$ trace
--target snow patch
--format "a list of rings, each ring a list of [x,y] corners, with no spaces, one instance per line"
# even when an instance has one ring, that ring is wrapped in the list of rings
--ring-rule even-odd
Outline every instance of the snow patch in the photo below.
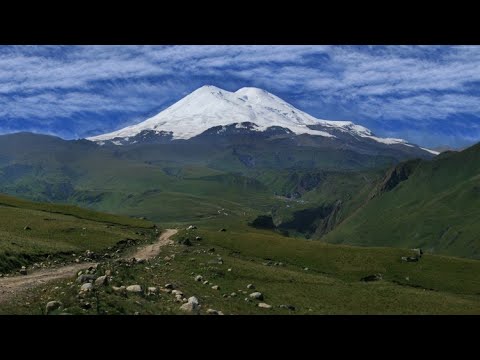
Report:
[[[439,155],[440,153],[440,152],[432,150],[426,148],[420,147],[421,149],[435,155]]]

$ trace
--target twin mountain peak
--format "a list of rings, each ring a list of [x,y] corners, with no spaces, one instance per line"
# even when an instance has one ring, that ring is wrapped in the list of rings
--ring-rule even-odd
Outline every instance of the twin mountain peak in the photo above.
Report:
[[[217,135],[225,135],[232,131],[247,133],[259,133],[281,135],[288,137],[297,136],[319,137],[335,142],[358,142],[405,148],[409,147],[419,153],[436,154],[436,152],[422,148],[401,139],[376,137],[369,129],[349,121],[335,121],[316,118],[298,109],[276,96],[264,90],[253,87],[244,87],[234,92],[230,92],[211,85],[205,85],[191,93],[158,114],[140,123],[109,133],[87,138],[100,144],[126,145],[155,140],[162,141],[188,140],[208,133],[212,136],[212,128]]]

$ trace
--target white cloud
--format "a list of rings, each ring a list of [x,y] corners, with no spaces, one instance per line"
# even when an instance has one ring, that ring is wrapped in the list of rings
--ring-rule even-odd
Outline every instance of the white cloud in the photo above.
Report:
[[[480,46],[443,47],[439,46],[393,46],[381,47],[315,46],[80,46],[64,48],[53,46],[16,46],[0,48],[0,117],[47,118],[53,115],[68,118],[80,112],[104,113],[114,111],[134,112],[158,109],[183,96],[198,79],[208,77],[216,81],[215,85],[242,83],[265,88],[281,96],[296,94],[325,103],[334,103],[340,108],[349,108],[360,117],[391,119],[444,119],[451,115],[465,113],[480,116],[478,101],[479,91],[472,84],[480,83]],[[162,80],[151,82],[153,78]]]

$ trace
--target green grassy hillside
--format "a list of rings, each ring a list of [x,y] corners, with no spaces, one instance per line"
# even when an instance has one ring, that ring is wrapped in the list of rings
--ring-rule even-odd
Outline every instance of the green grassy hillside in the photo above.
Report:
[[[400,182],[390,190],[379,193],[337,227],[334,231],[326,235],[323,239],[333,243],[344,243],[371,246],[421,247],[430,252],[439,253],[476,258],[480,257],[480,144],[458,153],[445,153],[430,161],[420,161],[407,179]]]
[[[81,302],[77,296],[80,285],[72,284],[70,279],[50,284],[26,296],[19,297],[15,303],[0,306],[0,313],[41,314],[47,301],[60,300],[65,306],[65,312],[75,314],[183,314],[173,295],[161,292],[157,295],[135,294],[130,293],[123,295],[113,291],[112,286],[139,284],[145,289],[151,286],[159,288],[170,282],[187,297],[196,296],[200,301],[202,315],[210,308],[229,314],[480,314],[480,261],[427,254],[417,263],[403,263],[400,257],[413,254],[409,249],[387,248],[371,248],[337,245],[283,237],[271,231],[253,230],[243,221],[209,220],[198,224],[198,230],[179,232],[177,239],[189,237],[194,246],[174,245],[163,248],[162,255],[146,264],[127,266],[107,261],[98,268],[99,275],[107,268],[116,274],[111,284],[98,288]],[[244,301],[254,291],[260,291],[264,296],[264,302],[271,305],[272,309],[262,309],[255,305],[260,301]],[[379,273],[384,277],[381,281],[365,282],[360,278]],[[195,275],[201,275],[208,285],[195,281]],[[295,310],[279,307],[286,304],[294,306]],[[255,290],[246,288],[248,284],[254,284]],[[85,309],[84,302],[88,302],[92,305]],[[220,227],[226,228],[226,232],[218,232]],[[201,236],[203,240],[195,241],[195,236]],[[219,286],[218,290],[212,289],[213,284]]]
[[[0,273],[6,272],[46,257],[81,252],[88,249],[92,251],[101,251],[123,239],[140,239],[144,238],[138,235],[139,231],[145,232],[152,228],[153,223],[143,220],[96,212],[68,205],[62,205],[35,203],[0,194]]]

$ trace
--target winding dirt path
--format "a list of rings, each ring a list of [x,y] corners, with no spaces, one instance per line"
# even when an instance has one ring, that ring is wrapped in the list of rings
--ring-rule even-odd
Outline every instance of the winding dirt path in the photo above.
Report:
[[[159,235],[158,241],[153,244],[143,247],[136,252],[134,254],[132,257],[135,257],[137,260],[142,259],[148,260],[156,256],[160,253],[162,247],[169,244],[171,244],[174,242],[170,238],[179,231],[175,229],[167,229]]]
[[[73,277],[77,272],[90,266],[95,266],[97,263],[81,263],[50,269],[42,269],[29,274],[10,277],[6,277],[0,278],[0,303],[7,301],[13,296],[21,292],[46,283],[55,280],[64,278]],[[158,241],[153,244],[143,247],[129,257],[134,257],[137,259],[150,259],[159,254],[163,246],[173,243],[170,237],[176,234],[179,231],[175,229],[167,229],[159,235]]]

